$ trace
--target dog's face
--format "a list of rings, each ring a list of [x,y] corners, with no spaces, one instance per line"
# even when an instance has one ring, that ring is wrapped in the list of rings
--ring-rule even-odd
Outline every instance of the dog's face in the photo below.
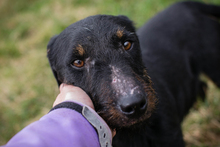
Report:
[[[48,45],[48,56],[51,67],[59,85],[63,83],[71,84],[83,88],[91,98],[94,104],[96,110],[112,128],[116,128],[129,127],[145,120],[151,115],[153,108],[154,110],[155,98],[154,91],[151,86],[151,82],[149,78],[142,62],[140,48],[138,39],[131,21],[126,16],[116,16],[98,15],[96,16],[92,16],[71,25],[58,35],[51,39]]]

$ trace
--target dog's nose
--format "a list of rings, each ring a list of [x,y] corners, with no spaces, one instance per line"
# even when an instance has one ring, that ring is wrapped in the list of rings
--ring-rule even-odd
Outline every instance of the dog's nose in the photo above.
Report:
[[[121,98],[120,107],[122,112],[126,115],[130,117],[138,117],[145,113],[145,112],[147,108],[147,103],[146,96],[140,95],[141,94],[137,94],[135,95],[131,95]]]

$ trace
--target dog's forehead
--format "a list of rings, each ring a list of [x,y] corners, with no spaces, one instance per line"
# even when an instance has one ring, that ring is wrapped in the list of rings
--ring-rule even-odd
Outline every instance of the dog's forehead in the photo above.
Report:
[[[85,52],[86,48],[86,46],[96,45],[100,47],[101,46],[105,44],[109,44],[109,40],[111,42],[113,37],[121,38],[126,34],[130,34],[133,32],[135,32],[135,28],[133,26],[131,21],[127,18],[115,16],[101,15],[97,15],[99,16],[92,16],[79,21],[69,26],[64,32],[65,36],[68,34],[69,38],[71,38],[72,41],[71,41],[74,45],[74,49],[78,51],[81,55]]]
[[[131,30],[133,28],[133,24],[131,20],[125,16],[119,16],[103,15],[94,15],[96,16],[91,16],[77,22],[78,24],[76,25],[85,26],[94,26],[90,28],[92,29],[96,29],[98,26],[102,26],[103,29],[105,27],[108,28],[112,26],[115,27],[115,26],[130,27]]]
[[[133,34],[135,33],[135,29],[133,26],[132,21],[130,21],[127,17],[123,16],[98,15],[94,15],[96,16],[91,16],[79,21],[74,23],[68,27],[62,32],[59,35],[55,45],[60,48],[62,48],[62,52],[71,52],[75,54],[75,53],[81,56],[84,56],[85,54],[95,56],[99,54],[102,54],[105,49],[106,51],[103,53],[109,53],[107,49],[110,45],[111,47],[116,44],[118,43],[114,40],[119,40],[124,36],[127,34]]]
[[[94,15],[96,16],[91,16],[77,22],[71,25],[70,28],[76,30],[81,30],[77,32],[82,36],[86,36],[89,32],[90,33],[94,35],[98,38],[101,37],[115,34],[119,37],[122,37],[123,33],[124,30],[132,32],[135,32],[135,29],[132,22],[127,17],[123,16],[119,16],[103,15]]]

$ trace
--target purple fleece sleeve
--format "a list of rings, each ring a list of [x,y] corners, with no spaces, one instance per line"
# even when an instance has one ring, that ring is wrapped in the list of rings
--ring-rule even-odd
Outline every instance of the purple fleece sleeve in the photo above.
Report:
[[[100,147],[98,136],[94,128],[81,114],[74,110],[67,108],[60,108],[52,111],[46,115],[41,118],[40,120],[33,123],[28,126],[15,135],[4,147]]]

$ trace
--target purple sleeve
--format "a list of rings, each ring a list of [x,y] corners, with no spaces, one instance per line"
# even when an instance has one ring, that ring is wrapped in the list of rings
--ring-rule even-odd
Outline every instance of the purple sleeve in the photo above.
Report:
[[[26,127],[14,136],[4,147],[100,147],[98,136],[94,128],[81,114],[74,110],[66,108],[60,108],[52,111],[46,115],[41,118],[40,120],[33,123]]]

